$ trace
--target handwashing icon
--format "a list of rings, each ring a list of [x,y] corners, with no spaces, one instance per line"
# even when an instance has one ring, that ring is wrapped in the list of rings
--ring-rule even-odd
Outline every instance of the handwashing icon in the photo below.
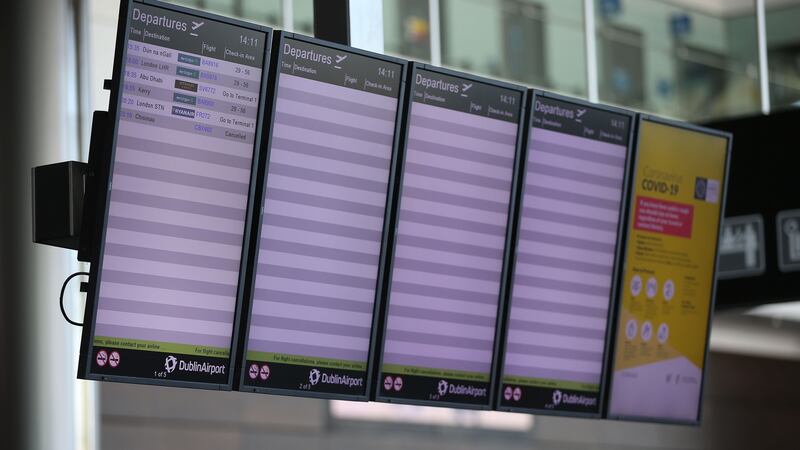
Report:
[[[721,255],[734,254],[744,254],[745,260],[745,267],[749,269],[757,267],[759,263],[758,258],[759,252],[759,236],[754,224],[748,223],[744,227],[734,231],[733,227],[725,227],[722,233],[719,251]]]
[[[787,236],[788,250],[788,257],[791,262],[796,262],[800,261],[800,222],[796,219],[789,219],[783,225],[783,233]]]

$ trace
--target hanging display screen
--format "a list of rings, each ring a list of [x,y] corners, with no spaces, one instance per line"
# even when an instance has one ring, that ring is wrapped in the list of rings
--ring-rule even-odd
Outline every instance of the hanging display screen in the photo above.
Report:
[[[445,71],[418,67],[412,74],[410,107],[394,249],[385,318],[382,359],[376,390],[379,400],[434,404],[453,404],[488,408],[490,404],[498,315],[504,280],[509,218],[513,197],[524,89]]]
[[[270,34],[268,29],[155,3],[123,2],[116,88],[111,97],[117,99],[116,121],[100,253],[92,265],[92,284],[83,345],[82,374],[88,378],[229,388],[232,381],[231,362],[240,294],[239,287],[248,232],[248,213],[255,153],[260,137],[261,100]]]
[[[616,338],[608,413],[610,417],[642,420],[696,423],[699,418],[710,318],[713,308],[719,228],[724,204],[730,140],[729,134],[642,117],[639,126],[635,169],[630,206],[627,244],[617,321]]]
[[[505,350],[498,407],[507,410],[537,410],[566,414],[599,415],[606,358],[609,312],[613,299],[621,218],[624,202],[632,119],[632,114],[536,92],[532,100],[531,122],[518,222],[515,262],[511,274],[511,292],[505,340]]]
[[[399,60],[285,34],[277,47],[277,76],[272,129],[260,227],[246,351],[240,389],[291,392],[310,396],[366,397],[376,303],[382,281],[385,242],[388,232],[386,220],[394,164],[398,114],[405,64]]]

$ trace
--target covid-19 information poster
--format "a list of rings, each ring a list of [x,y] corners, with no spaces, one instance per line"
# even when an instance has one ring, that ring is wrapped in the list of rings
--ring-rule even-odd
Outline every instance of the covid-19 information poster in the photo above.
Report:
[[[632,189],[623,282],[618,313],[609,413],[611,417],[692,423],[698,420],[710,315],[713,302],[718,235],[723,203],[729,144],[729,136],[705,130],[681,127],[644,118],[640,122],[636,167]]]

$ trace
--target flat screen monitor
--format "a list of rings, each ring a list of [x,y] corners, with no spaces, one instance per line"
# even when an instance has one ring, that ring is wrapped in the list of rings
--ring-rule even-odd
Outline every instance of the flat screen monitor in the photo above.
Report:
[[[497,398],[498,409],[596,417],[601,414],[610,314],[615,292],[619,242],[621,233],[633,122],[633,113],[536,91],[531,98],[529,133],[517,224],[514,261],[512,266],[510,296],[505,329],[501,385]]]
[[[496,362],[497,320],[501,304],[508,253],[509,221],[513,204],[522,127],[524,88],[419,64],[411,74],[405,151],[399,194],[398,212],[384,323],[380,372],[376,382],[376,398],[382,401],[481,408],[491,408],[493,375]]]
[[[240,304],[243,257],[249,232],[250,196],[258,146],[270,29],[157,2],[122,1],[111,103],[113,141],[108,158],[109,180],[100,208],[99,243],[92,262],[79,376],[92,379],[224,389],[231,389],[238,309]]]
[[[274,101],[263,197],[263,208],[257,232],[257,252],[249,313],[249,324],[239,390],[334,398],[365,399],[369,392],[374,323],[383,279],[386,239],[389,232],[386,216],[391,200],[405,61],[291,34],[278,34],[274,50]]]
[[[614,418],[664,422],[695,423],[699,420],[710,320],[713,309],[719,228],[724,205],[731,136],[725,133],[666,121],[642,115],[639,120],[636,159],[630,203],[624,264],[616,322],[614,355],[610,386],[608,416]]]

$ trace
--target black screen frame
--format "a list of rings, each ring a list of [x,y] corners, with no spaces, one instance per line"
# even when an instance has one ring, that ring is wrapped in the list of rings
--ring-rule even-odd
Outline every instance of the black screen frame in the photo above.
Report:
[[[626,240],[625,229],[629,192],[629,184],[632,172],[634,134],[637,114],[628,110],[611,106],[593,103],[575,98],[537,89],[531,89],[529,96],[526,120],[527,125],[525,138],[524,157],[522,162],[518,190],[519,204],[517,208],[514,225],[513,258],[509,271],[507,297],[503,323],[503,334],[500,342],[503,347],[502,358],[498,367],[498,376],[496,382],[496,390],[498,394],[503,386],[505,350],[512,302],[514,270],[517,262],[517,250],[521,218],[522,202],[527,176],[527,163],[531,136],[535,134],[534,123],[534,103],[537,98],[551,99],[598,111],[624,116],[629,120],[628,125],[624,174],[622,184],[621,202],[618,221],[612,277],[612,283],[607,309],[604,352],[598,397],[597,413],[589,413],[509,406],[501,405],[501,395],[496,396],[495,409],[499,411],[517,412],[556,416],[587,418],[601,418],[605,409],[606,385],[611,359],[614,319],[616,312],[617,293],[620,286],[619,274],[622,266],[622,243]]]
[[[396,200],[395,187],[400,150],[403,110],[405,102],[408,61],[398,58],[375,53],[299,34],[282,31],[276,31],[272,40],[274,61],[270,64],[269,91],[267,101],[269,106],[267,115],[262,119],[267,125],[268,132],[262,150],[262,163],[259,170],[256,206],[259,212],[252,217],[252,238],[250,243],[251,261],[258,261],[259,245],[263,222],[263,205],[266,189],[274,123],[274,114],[278,95],[277,88],[281,72],[280,68],[282,59],[281,45],[288,39],[329,48],[398,65],[400,70],[400,83],[398,89],[397,106],[389,176],[387,183],[387,197],[385,209],[373,312],[364,394],[360,395],[343,394],[280,388],[254,386],[245,384],[247,356],[256,272],[256,264],[250,264],[247,282],[245,304],[242,310],[242,324],[240,330],[240,350],[236,368],[234,389],[243,392],[282,395],[312,398],[366,401],[370,400],[372,385],[376,346],[379,329],[378,324],[384,301],[383,291],[388,253],[387,245],[391,231],[391,217]]]
[[[250,223],[253,213],[257,171],[263,136],[263,130],[260,121],[265,111],[264,99],[267,93],[267,78],[273,32],[271,28],[155,0],[121,0],[118,21],[109,105],[108,120],[112,126],[106,131],[101,159],[98,164],[97,207],[94,219],[95,241],[91,246],[91,264],[78,365],[78,378],[90,380],[228,391],[232,389],[234,366],[238,352],[237,337],[239,331],[245,274],[250,264],[247,251],[251,237]],[[147,5],[264,33],[265,37],[258,111],[250,178],[238,284],[229,358],[227,364],[227,383],[214,383],[174,380],[117,375],[99,374],[92,371],[93,354],[97,307],[99,302],[100,273],[105,245],[110,198],[109,192],[112,180],[112,169],[115,159],[118,128],[122,97],[123,73],[127,52],[127,33],[130,26],[129,11],[134,4]]]
[[[612,343],[609,354],[609,371],[605,388],[607,395],[602,417],[605,419],[634,422],[697,426],[701,425],[705,387],[707,376],[709,345],[712,323],[716,301],[716,294],[718,286],[717,268],[719,263],[719,238],[724,224],[725,210],[727,199],[733,138],[731,133],[684,122],[664,118],[648,114],[637,113],[636,126],[635,147],[633,153],[633,163],[631,171],[628,204],[625,225],[625,234],[622,249],[622,264],[617,275],[619,286],[624,282],[625,270],[627,266],[627,251],[632,224],[631,214],[634,198],[632,194],[634,190],[632,185],[635,181],[638,168],[638,157],[641,140],[641,125],[645,121],[689,131],[723,138],[727,140],[725,166],[723,174],[721,205],[718,219],[717,238],[715,248],[714,266],[712,272],[711,289],[707,321],[703,362],[697,414],[694,420],[683,420],[642,416],[620,415],[610,413],[610,401],[613,391],[614,368],[613,364],[617,345],[617,331],[619,324],[619,312],[622,305],[620,290],[615,303]]]
[[[520,99],[517,136],[510,192],[508,216],[506,226],[505,245],[495,326],[495,332],[489,384],[489,394],[486,404],[472,404],[448,401],[419,400],[381,395],[381,380],[385,343],[385,331],[387,327],[394,258],[396,246],[400,199],[402,194],[405,161],[410,123],[410,114],[413,101],[414,83],[410,81],[406,87],[407,93],[404,106],[402,154],[395,188],[397,201],[394,206],[392,221],[392,232],[389,257],[386,269],[384,291],[384,307],[381,315],[379,353],[373,376],[374,389],[372,399],[379,402],[427,406],[448,407],[461,409],[490,410],[494,408],[496,391],[495,380],[500,360],[500,343],[501,321],[505,307],[508,274],[511,255],[510,246],[518,199],[517,189],[525,128],[526,111],[528,99],[528,88],[522,86],[465,73],[423,63],[411,62],[409,70],[409,79],[413,80],[418,70],[424,70],[468,81],[476,82],[519,92]]]

